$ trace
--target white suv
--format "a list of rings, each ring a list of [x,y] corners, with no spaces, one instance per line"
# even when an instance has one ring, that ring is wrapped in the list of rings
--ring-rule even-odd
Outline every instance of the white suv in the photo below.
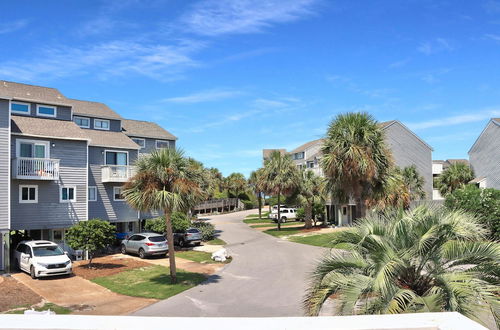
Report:
[[[280,218],[281,216],[280,222],[286,222],[289,220],[295,219],[296,217],[296,215],[297,209],[293,208],[281,208],[280,211]],[[278,214],[276,210],[276,213],[273,213],[273,218],[274,222],[278,223]]]
[[[30,274],[32,278],[43,277],[57,275],[68,275],[72,274],[72,262],[63,250],[55,243],[49,241],[39,240],[35,240],[31,241],[23,241],[18,244],[15,251],[15,265],[19,267],[19,269]]]

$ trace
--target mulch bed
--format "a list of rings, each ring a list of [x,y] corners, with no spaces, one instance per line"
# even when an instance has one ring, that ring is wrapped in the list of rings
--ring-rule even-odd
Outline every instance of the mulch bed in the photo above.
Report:
[[[87,266],[88,262],[87,260],[75,262],[73,264],[73,270],[74,274],[83,278],[90,280],[99,277],[109,276],[128,270],[138,268],[151,266],[151,264],[136,259],[125,257],[108,256],[104,257],[94,258],[90,267]]]
[[[10,277],[4,277],[0,284],[0,313],[17,307],[24,306],[30,306],[41,302],[43,298],[24,285],[16,280]]]

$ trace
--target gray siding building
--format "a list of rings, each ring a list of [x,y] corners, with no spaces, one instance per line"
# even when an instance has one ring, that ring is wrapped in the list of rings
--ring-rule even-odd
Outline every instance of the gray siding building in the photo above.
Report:
[[[474,181],[476,183],[483,188],[491,188],[500,189],[500,118],[492,118],[469,151],[469,160],[476,177]]]
[[[129,207],[122,197],[122,187],[135,173],[134,164],[140,153],[149,153],[160,148],[175,148],[176,137],[155,123],[125,119],[103,103],[78,100],[67,98],[56,89],[4,81],[0,81],[0,271],[7,271],[12,249],[21,239],[27,238],[52,240],[71,253],[65,241],[65,231],[79,221],[97,218],[116,224],[117,233],[140,231],[140,220],[151,217],[155,214],[140,213]]]

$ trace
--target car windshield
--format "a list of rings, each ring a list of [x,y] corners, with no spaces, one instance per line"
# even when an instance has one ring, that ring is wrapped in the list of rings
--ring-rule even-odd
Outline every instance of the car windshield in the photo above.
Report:
[[[42,246],[40,247],[33,247],[34,256],[38,257],[53,256],[57,256],[65,254],[59,246]]]
[[[153,236],[148,239],[152,242],[162,242],[166,241],[165,237],[161,236]]]
[[[188,228],[187,233],[199,233],[199,230],[197,229],[189,229]]]

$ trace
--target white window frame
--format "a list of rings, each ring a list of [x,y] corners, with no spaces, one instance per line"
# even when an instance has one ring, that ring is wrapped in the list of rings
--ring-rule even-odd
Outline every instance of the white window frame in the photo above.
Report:
[[[168,140],[157,140],[156,139],[155,144],[156,149],[166,149],[170,148],[170,141]],[[158,142],[166,142],[168,143],[168,147],[166,148],[159,148],[158,146]]]
[[[91,119],[89,117],[75,116],[73,118],[73,123],[74,121],[76,125],[75,119],[87,119],[88,121],[88,126],[81,126],[77,124],[79,127],[84,128],[90,128],[90,123]]]
[[[128,166],[130,162],[129,157],[129,153],[128,151],[120,150],[105,150],[104,153],[104,157],[103,164],[106,166],[120,166],[122,165],[107,164],[107,159],[106,155],[108,152],[121,153],[126,153],[127,155],[127,162],[126,166]]]
[[[94,197],[95,195],[95,199],[90,199],[90,193],[88,193],[88,201],[91,202],[96,202],[97,200],[97,187],[95,186],[88,186],[88,190],[90,191],[90,189],[94,190],[95,192]]]
[[[20,154],[20,144],[23,143],[32,144],[36,145],[37,144],[41,145],[45,145],[45,159],[50,159],[50,141],[37,140],[17,139],[16,140],[16,157],[21,157]]]
[[[57,107],[48,105],[41,104],[37,104],[36,107],[36,112],[37,116],[48,117],[54,118],[57,117]],[[42,107],[50,108],[54,109],[54,114],[52,115],[44,114],[39,112],[39,108]]]
[[[94,118],[94,126],[93,124],[94,129],[103,130],[110,130],[110,120],[102,119],[98,119]],[[95,121],[107,122],[108,124],[108,128],[96,127],[95,123],[97,122]]]
[[[10,112],[13,113],[19,114],[30,115],[31,113],[31,104],[29,103],[15,101],[11,101],[10,108]],[[12,109],[12,104],[28,105],[28,112],[19,111],[15,110]]]
[[[59,191],[59,202],[62,203],[69,203],[76,202],[77,188],[75,185],[61,185]],[[65,189],[71,189],[71,187],[74,191],[73,195],[73,199],[63,200],[62,197],[62,190]],[[69,190],[68,192],[68,198],[69,196]]]
[[[146,140],[143,138],[139,138],[133,137],[132,139],[136,144],[138,143],[133,140],[141,140],[143,142],[143,146],[142,146],[138,144],[141,148],[142,149],[144,149],[146,146]]]
[[[19,203],[22,204],[31,204],[38,203],[38,185],[19,185]],[[25,188],[35,188],[35,200],[22,200],[22,189]],[[28,199],[29,197],[29,190],[28,192]]]
[[[121,186],[116,186],[114,187],[113,188],[113,201],[125,201],[125,199],[118,199],[114,198],[116,197],[116,189],[120,189],[123,190],[123,187]]]

